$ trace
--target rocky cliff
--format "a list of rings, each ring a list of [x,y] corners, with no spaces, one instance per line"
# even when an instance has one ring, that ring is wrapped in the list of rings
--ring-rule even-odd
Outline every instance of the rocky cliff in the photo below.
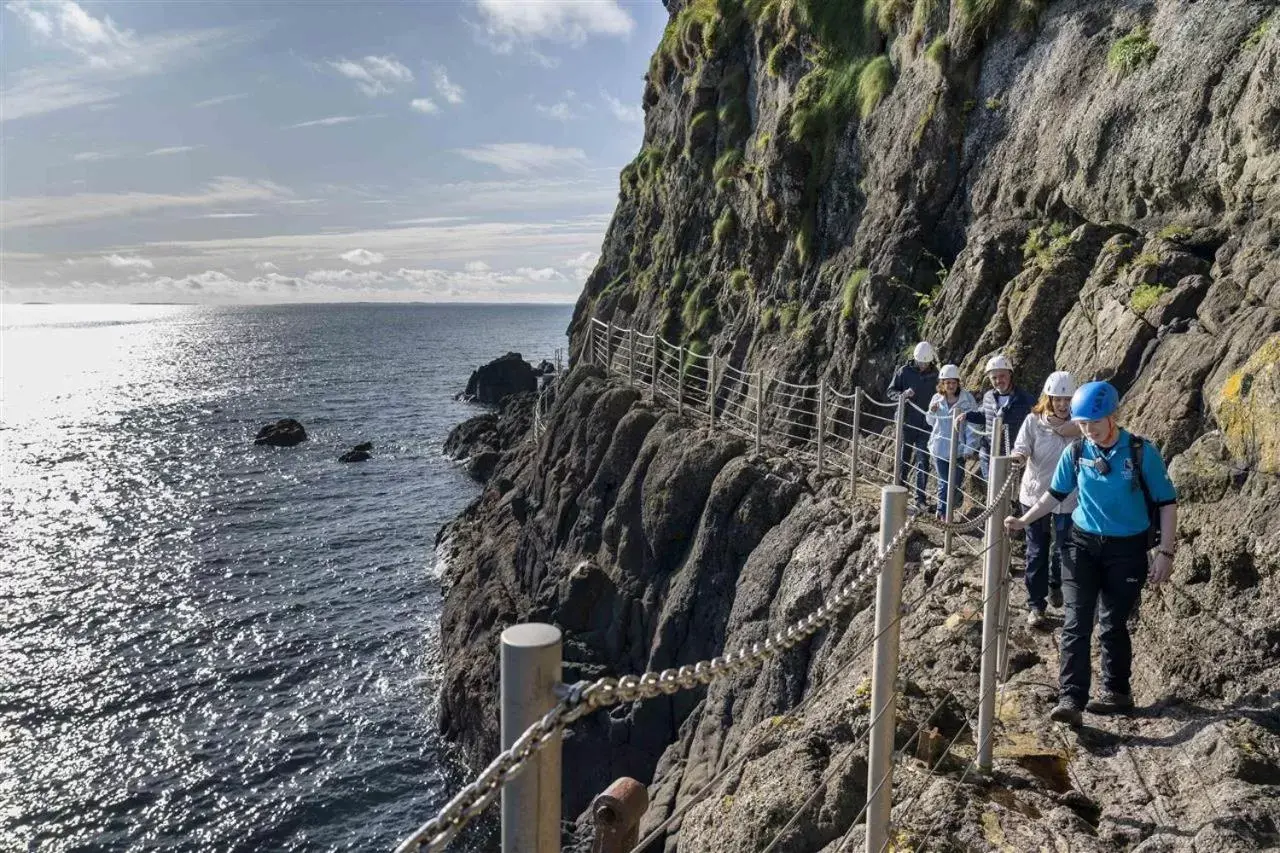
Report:
[[[1280,631],[1275,602],[1280,492],[1280,6],[1274,2],[1038,2],[1034,0],[671,0],[671,21],[647,74],[645,147],[623,173],[617,211],[571,327],[573,354],[580,357],[591,316],[653,331],[748,371],[764,364],[789,379],[881,388],[906,345],[927,336],[978,385],[981,360],[1000,350],[1032,388],[1053,368],[1110,379],[1124,392],[1124,420],[1160,443],[1183,497],[1182,538],[1173,586],[1145,601],[1137,635],[1140,717],[1069,736],[1040,723],[1053,695],[1055,652],[1047,639],[1018,634],[1019,663],[1003,711],[1005,760],[993,781],[950,778],[899,782],[903,849],[1247,850],[1278,844]],[[569,678],[640,671],[706,658],[806,612],[865,563],[873,549],[875,507],[850,502],[845,485],[692,424],[582,365],[561,382],[547,433],[539,442],[505,443],[485,494],[447,531],[444,726],[480,759],[497,748],[493,703],[496,634],[513,621],[544,618],[565,628]],[[656,781],[652,822],[688,807],[670,850],[762,849],[812,792],[822,795],[776,850],[835,850],[866,795],[857,730],[865,721],[863,645],[871,615],[858,612],[756,676],[595,715],[577,724],[566,744],[566,807],[573,814],[618,774]],[[929,596],[903,629],[910,673],[901,742],[938,706],[922,741],[955,736],[976,684],[972,565],[919,561],[927,541],[909,544],[911,586]],[[708,799],[690,797],[714,772],[733,765]],[[789,713],[821,690],[825,699]]]

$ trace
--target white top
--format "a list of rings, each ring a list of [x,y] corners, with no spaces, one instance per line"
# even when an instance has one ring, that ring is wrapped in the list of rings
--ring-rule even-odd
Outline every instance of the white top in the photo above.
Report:
[[[926,420],[932,429],[928,444],[928,451],[933,456],[944,460],[950,458],[950,446],[953,429],[952,425],[953,413],[965,413],[978,409],[977,403],[969,391],[961,389],[955,404],[949,404],[941,393],[934,394],[926,411]],[[957,452],[957,457],[962,457],[976,452],[976,445],[969,427],[966,423],[961,429],[961,446]],[[934,411],[934,405],[939,405],[938,409]]]
[[[1064,436],[1057,433],[1054,427],[1049,424],[1045,415],[1032,414],[1024,420],[1014,444],[1013,453],[1025,456],[1027,460],[1020,485],[1019,500],[1025,506],[1034,505],[1049,489],[1056,469],[1063,452],[1069,447],[1076,436],[1072,435]],[[1076,508],[1077,496],[1073,493],[1064,501],[1057,503],[1051,511],[1056,514],[1069,514]]]

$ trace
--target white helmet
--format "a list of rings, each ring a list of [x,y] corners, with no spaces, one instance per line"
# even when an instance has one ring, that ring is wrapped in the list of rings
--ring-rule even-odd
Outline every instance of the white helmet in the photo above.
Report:
[[[921,341],[915,347],[913,353],[913,360],[919,363],[931,363],[935,361],[936,357],[934,349],[930,343],[926,341]]]
[[[1065,371],[1057,371],[1050,374],[1044,385],[1043,394],[1052,397],[1072,397],[1077,389],[1077,384],[1070,373]]]
[[[985,367],[985,373],[989,374],[994,371],[999,370],[1006,370],[1012,372],[1013,368],[1011,364],[1005,356],[998,354],[988,360]]]
[[[939,380],[960,380],[960,374],[958,366],[954,364],[947,364],[942,367],[939,374]]]

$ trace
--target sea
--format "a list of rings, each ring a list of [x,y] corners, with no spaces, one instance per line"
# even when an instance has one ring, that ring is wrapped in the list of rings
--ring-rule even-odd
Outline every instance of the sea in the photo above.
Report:
[[[0,851],[217,851],[386,850],[435,813],[462,777],[436,726],[440,670],[438,618],[441,601],[435,536],[480,490],[440,449],[450,428],[481,410],[454,399],[475,367],[511,349],[535,363],[565,347],[570,306],[351,305],[253,307],[6,305],[0,324]],[[283,416],[301,420],[311,440],[292,448],[255,447],[258,427]],[[375,445],[371,461],[339,465],[339,454],[366,440]]]

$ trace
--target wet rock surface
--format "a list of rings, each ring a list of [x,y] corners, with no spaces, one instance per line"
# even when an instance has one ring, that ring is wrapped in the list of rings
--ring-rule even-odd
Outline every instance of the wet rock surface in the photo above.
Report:
[[[309,439],[303,425],[299,422],[293,419],[286,418],[264,426],[259,430],[255,437],[254,444],[281,447],[292,447]]]

